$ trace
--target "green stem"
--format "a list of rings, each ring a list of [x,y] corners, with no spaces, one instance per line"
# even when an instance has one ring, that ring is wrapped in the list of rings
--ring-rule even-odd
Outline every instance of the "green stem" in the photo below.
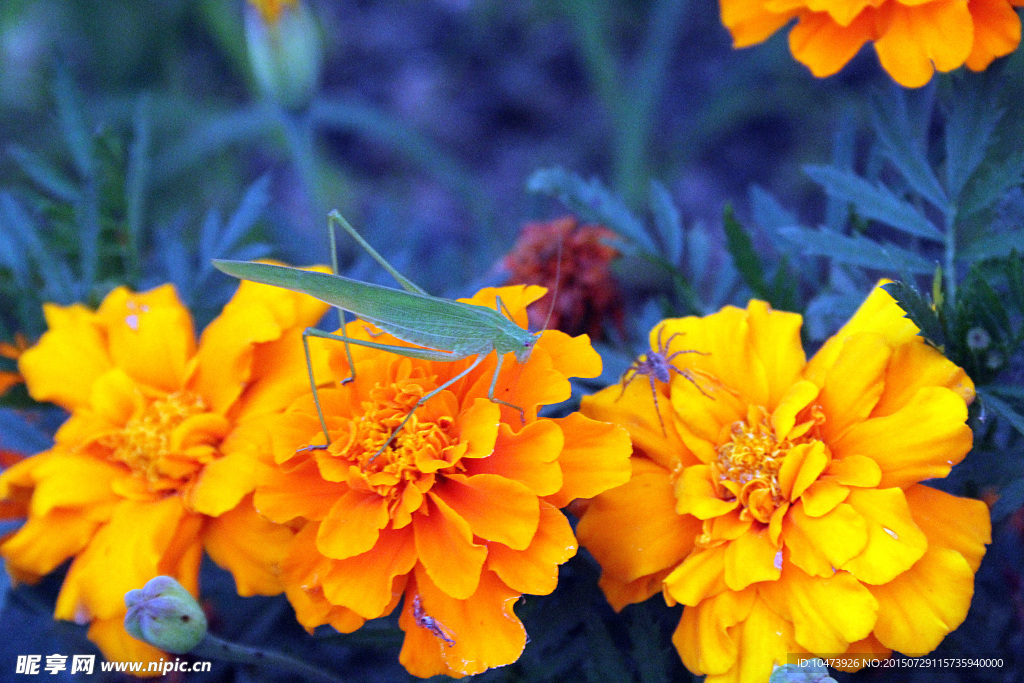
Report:
[[[950,206],[945,213],[946,222],[944,255],[945,259],[945,273],[946,295],[947,300],[953,304],[956,300],[956,212],[956,206]]]
[[[342,679],[329,672],[278,652],[235,644],[208,634],[189,654],[196,657],[259,666],[269,666],[298,675],[304,680],[326,683],[344,683]]]

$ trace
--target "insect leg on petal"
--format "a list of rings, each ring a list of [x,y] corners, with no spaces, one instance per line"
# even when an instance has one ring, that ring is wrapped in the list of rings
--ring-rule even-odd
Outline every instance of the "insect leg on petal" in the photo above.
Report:
[[[421,602],[421,597],[417,594],[412,600],[413,617],[417,625],[430,631],[436,637],[446,643],[448,647],[452,647],[456,644],[455,635],[448,628],[432,617],[426,614]]]

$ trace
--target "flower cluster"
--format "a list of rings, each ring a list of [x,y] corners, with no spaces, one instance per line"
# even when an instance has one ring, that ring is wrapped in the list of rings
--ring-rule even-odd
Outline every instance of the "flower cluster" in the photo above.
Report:
[[[325,448],[307,448],[324,440],[312,394],[298,398],[286,411],[266,418],[261,447],[266,459],[257,477],[254,504],[263,516],[298,530],[282,565],[281,579],[300,622],[309,630],[327,622],[340,631],[352,631],[368,619],[388,614],[402,601],[399,624],[406,634],[399,661],[415,676],[468,675],[516,661],[526,644],[526,633],[512,607],[522,593],[549,594],[556,586],[559,566],[576,553],[574,533],[559,509],[578,497],[588,498],[628,481],[630,444],[626,430],[575,414],[555,419],[537,417],[538,406],[561,402],[570,396],[569,376],[594,377],[602,364],[586,337],[572,338],[554,329],[542,334],[526,363],[506,362],[494,385],[494,396],[520,410],[487,399],[497,361],[493,354],[467,376],[416,407],[423,396],[467,367],[471,361],[430,362],[353,346],[354,380],[341,385],[352,373],[340,342],[329,341],[329,370],[317,395],[331,439]],[[526,325],[526,306],[544,293],[540,286],[485,289],[466,302],[494,308],[498,295],[518,324]],[[400,345],[404,343],[355,320],[346,327],[348,337]],[[415,407],[416,411],[400,431],[395,429]]]
[[[931,0],[923,3],[910,0],[879,0],[871,2],[755,0],[721,0],[721,19],[733,37],[734,47],[745,47],[759,43],[793,20],[797,20],[788,37],[793,56],[820,78],[835,74],[869,41],[873,42],[881,64],[896,81],[905,87],[921,87],[929,81],[934,71],[947,72],[966,64],[972,70],[983,71],[995,58],[1009,54],[1017,47],[1021,37],[1021,22],[1013,7],[1024,5],[1024,0]]]
[[[549,292],[529,308],[529,323],[535,330],[543,326],[559,329],[570,334],[586,333],[596,339],[602,338],[605,324],[611,323],[623,332],[623,307],[621,293],[609,269],[611,262],[620,254],[606,242],[616,238],[612,230],[596,225],[578,225],[575,217],[568,216],[548,222],[529,223],[524,227],[514,248],[504,259],[504,265],[510,272],[510,284],[532,284],[546,286]]]
[[[33,582],[73,557],[56,604],[55,617],[90,624],[89,636],[110,660],[156,661],[163,653],[128,636],[123,627],[125,593],[162,574],[173,576],[195,594],[202,550],[232,572],[240,595],[277,594],[282,589],[275,570],[292,535],[288,529],[274,525],[257,515],[251,503],[255,450],[245,434],[266,412],[282,408],[306,386],[300,331],[320,318],[327,307],[307,296],[245,282],[196,344],[191,317],[169,284],[142,294],[115,288],[95,312],[80,305],[44,307],[49,331],[20,357],[19,368],[33,398],[63,406],[71,415],[58,431],[52,449],[16,463],[0,476],[0,497],[27,508],[27,522],[0,545],[8,571],[19,581]]]
[[[668,384],[635,382],[584,398],[582,413],[628,427],[634,444],[632,479],[627,484],[594,498],[577,527],[578,537],[603,567],[600,585],[615,610],[662,592],[667,603],[685,605],[673,641],[686,667],[712,681],[763,681],[790,653],[929,652],[965,618],[973,592],[973,579],[991,535],[986,505],[947,494],[919,482],[946,476],[971,448],[973,435],[965,422],[975,388],[965,373],[925,342],[888,293],[878,287],[846,325],[807,362],[800,341],[801,316],[772,310],[763,302],[752,300],[746,309],[727,307],[711,316],[664,320],[651,333],[652,345],[667,339],[667,351],[696,350],[673,358],[677,371]]]

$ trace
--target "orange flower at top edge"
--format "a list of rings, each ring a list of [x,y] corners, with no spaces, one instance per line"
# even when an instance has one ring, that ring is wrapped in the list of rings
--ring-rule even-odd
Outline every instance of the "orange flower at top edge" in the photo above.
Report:
[[[257,9],[263,18],[265,23],[272,26],[276,25],[280,19],[282,13],[286,7],[293,6],[297,4],[299,0],[249,0],[249,3]]]
[[[947,72],[966,64],[972,70],[983,71],[994,59],[1008,54],[1016,48],[1021,39],[1021,22],[1013,7],[1024,5],[1024,0],[931,0],[923,3],[912,0],[875,0],[871,2],[839,0],[720,0],[722,22],[730,32],[736,48],[759,44],[796,17],[797,21],[789,35],[790,49],[795,59],[804,64],[819,78],[836,74],[868,41],[873,42],[881,64],[896,82],[906,87],[921,87],[930,80],[934,71]]]
[[[7,569],[17,580],[33,582],[73,557],[57,601],[55,617],[90,624],[89,636],[110,660],[156,661],[163,653],[130,637],[123,628],[124,594],[160,574],[173,576],[195,595],[202,550],[233,573],[240,595],[275,594],[283,590],[274,570],[292,533],[259,517],[251,505],[255,450],[243,436],[267,410],[279,409],[302,391],[306,374],[300,331],[320,318],[327,307],[312,298],[261,285],[244,283],[196,344],[191,317],[169,284],[139,295],[121,287],[111,292],[95,312],[80,305],[44,307],[49,330],[20,357],[19,368],[34,399],[58,404],[70,412],[51,449],[15,464],[0,476],[0,498],[29,502],[27,523],[0,545]]]
[[[303,449],[324,440],[311,394],[298,399],[284,413],[265,419],[266,463],[259,474],[254,503],[262,515],[298,529],[282,569],[282,580],[301,624],[310,630],[325,622],[348,631],[403,604],[399,624],[406,634],[399,661],[420,678],[441,674],[458,677],[516,661],[526,644],[526,633],[512,607],[522,593],[549,594],[556,586],[559,566],[576,553],[573,531],[559,509],[578,497],[589,497],[628,481],[630,444],[625,430],[575,414],[555,419],[537,417],[538,407],[563,401],[570,396],[569,376],[593,377],[600,373],[601,361],[585,336],[573,338],[553,329],[540,336],[527,362],[519,365],[510,353],[495,384],[494,395],[524,412],[487,400],[497,359],[493,353],[471,374],[428,400],[388,444],[391,434],[420,398],[474,361],[428,362],[363,347],[352,347],[356,379],[341,385],[350,373],[341,343],[327,340],[332,373],[318,377],[324,387],[318,394],[332,440],[326,449]],[[525,307],[544,293],[540,286],[485,289],[466,302],[493,308],[498,295],[518,324],[526,325]],[[356,320],[345,327],[348,336],[390,344],[403,343]]]
[[[635,445],[630,483],[594,498],[576,528],[581,542],[602,565],[601,587],[615,610],[663,591],[666,602],[685,606],[673,641],[686,667],[710,681],[764,682],[789,653],[927,653],[964,620],[972,597],[974,574],[991,539],[988,511],[983,502],[952,496],[918,482],[946,476],[971,448],[973,435],[965,422],[975,388],[964,372],[925,343],[890,295],[877,287],[854,316],[808,363],[800,343],[801,316],[772,310],[762,301],[751,301],[746,310],[728,307],[710,316],[665,320],[650,333],[655,344],[663,327],[671,348],[702,351],[678,355],[673,362],[697,381],[680,374],[657,386],[663,433],[648,382],[632,382],[621,399],[618,385],[584,399],[582,413],[626,426]]]

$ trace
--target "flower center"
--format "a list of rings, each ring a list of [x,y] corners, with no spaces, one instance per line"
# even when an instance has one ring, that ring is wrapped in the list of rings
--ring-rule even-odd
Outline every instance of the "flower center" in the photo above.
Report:
[[[364,413],[351,423],[348,438],[335,438],[330,449],[334,455],[341,455],[360,468],[372,487],[381,495],[396,497],[404,488],[403,483],[419,482],[424,492],[431,486],[435,472],[453,467],[463,469],[456,463],[459,439],[450,431],[455,419],[449,415],[436,416],[437,404],[422,406],[409,415],[426,392],[421,379],[413,377],[378,386],[371,391],[370,400],[363,403]],[[444,395],[431,397],[431,402],[443,402]],[[422,412],[431,409],[432,416],[428,418]]]
[[[153,491],[177,489],[201,468],[203,464],[213,459],[215,452],[212,447],[194,443],[190,444],[192,432],[186,423],[189,419],[207,412],[207,405],[202,397],[187,391],[178,391],[152,401],[142,410],[133,415],[121,429],[104,435],[99,440],[100,444],[110,449],[109,459],[127,464],[137,477],[144,479]]]
[[[717,459],[711,463],[713,479],[717,484],[720,497],[727,500],[738,500],[744,508],[740,516],[745,519],[752,517],[766,524],[775,510],[785,499],[778,477],[786,456],[792,447],[816,440],[813,428],[825,420],[817,407],[811,408],[811,421],[794,431],[798,435],[779,440],[771,424],[769,412],[762,405],[749,409],[747,420],[733,423],[729,429],[729,441],[717,448]]]

